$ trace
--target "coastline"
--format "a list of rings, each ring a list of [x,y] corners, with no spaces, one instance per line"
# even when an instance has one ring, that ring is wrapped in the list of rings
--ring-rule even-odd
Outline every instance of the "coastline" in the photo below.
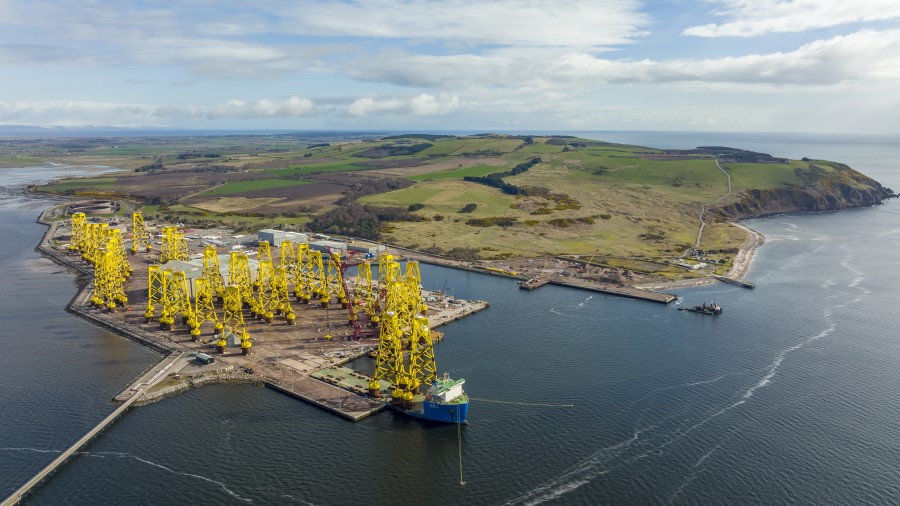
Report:
[[[758,249],[765,241],[765,236],[761,233],[737,222],[730,222],[733,226],[743,229],[747,234],[747,238],[735,256],[730,269],[726,272],[725,277],[740,281],[743,281],[750,269]],[[713,277],[707,277],[698,279],[689,279],[676,281],[635,285],[635,287],[652,290],[666,290],[704,286],[721,282]]]
[[[49,217],[59,217],[60,205],[54,204],[41,211],[35,222],[48,227],[34,249],[58,265],[72,269],[76,275],[78,289],[66,305],[65,310],[93,324],[159,352],[162,356],[161,360],[147,369],[111,400],[118,402],[129,401],[129,405],[141,406],[159,401],[200,386],[214,384],[246,384],[268,387],[326,410],[352,421],[357,421],[379,411],[384,407],[383,403],[372,401],[310,377],[299,369],[295,389],[293,376],[270,364],[253,364],[257,372],[248,372],[246,364],[239,360],[233,364],[228,361],[184,373],[186,365],[197,352],[197,348],[152,331],[128,319],[94,309],[87,300],[93,290],[92,269],[49,245],[60,224]],[[365,355],[371,345],[362,345],[351,351],[336,340],[329,352],[322,351],[321,364],[312,359],[319,366],[338,366]],[[433,316],[433,329],[488,308],[490,304],[486,301],[464,301],[459,308],[447,308]],[[168,376],[161,374],[177,363]],[[333,398],[342,398],[342,403],[334,404]],[[173,374],[175,378],[174,383],[166,380]],[[354,402],[345,406],[348,398],[353,398]],[[135,311],[130,306],[125,313]]]

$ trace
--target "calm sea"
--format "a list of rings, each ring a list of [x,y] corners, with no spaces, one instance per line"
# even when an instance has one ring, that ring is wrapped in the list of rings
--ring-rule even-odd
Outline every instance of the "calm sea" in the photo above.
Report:
[[[802,216],[777,216],[747,223],[767,236],[749,276],[755,291],[720,285],[678,291],[684,305],[716,300],[726,311],[718,319],[687,313],[668,307],[550,286],[523,293],[509,280],[423,265],[426,288],[445,288],[457,296],[491,300],[491,309],[443,328],[446,338],[436,351],[439,369],[464,378],[472,401],[469,427],[426,427],[387,412],[354,424],[267,389],[245,386],[211,386],[129,412],[30,498],[30,504],[319,504],[880,504],[900,502],[900,336],[898,251],[900,247],[900,201],[872,208]],[[32,251],[44,228],[33,223],[41,204],[10,195],[0,209],[0,441],[0,495],[7,495],[114,407],[107,400],[159,357],[145,348],[95,328],[61,311],[77,287],[73,275]],[[823,157],[845,162],[900,191],[900,144],[893,138],[767,134],[618,133],[578,135],[662,147],[725,145],[792,157]],[[41,168],[0,171],[4,185],[47,177]]]

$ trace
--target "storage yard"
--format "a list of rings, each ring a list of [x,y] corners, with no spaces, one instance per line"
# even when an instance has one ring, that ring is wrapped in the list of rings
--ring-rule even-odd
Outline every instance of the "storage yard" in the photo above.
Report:
[[[443,335],[432,328],[487,308],[486,301],[467,301],[422,289],[418,261],[404,261],[380,244],[340,242],[327,237],[263,229],[257,236],[235,236],[223,230],[192,231],[165,224],[146,224],[138,211],[128,223],[117,223],[104,216],[57,210],[62,219],[52,224],[41,248],[61,262],[71,265],[94,279],[71,302],[70,311],[159,350],[182,354],[164,373],[127,388],[117,399],[130,398],[138,384],[144,388],[135,405],[145,404],[203,384],[230,382],[264,384],[355,421],[382,409],[385,402],[368,398],[364,392],[315,379],[311,374],[339,366],[362,356],[379,354],[383,312],[401,321],[394,337],[409,355],[414,349],[428,348]],[[425,316],[427,335],[410,345],[412,320]],[[382,390],[388,399],[393,382],[382,380]]]

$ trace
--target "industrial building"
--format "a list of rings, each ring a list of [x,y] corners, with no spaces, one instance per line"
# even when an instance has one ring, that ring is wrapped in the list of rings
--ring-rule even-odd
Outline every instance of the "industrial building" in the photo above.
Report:
[[[355,251],[367,255],[375,255],[386,250],[384,245],[377,244],[361,241],[353,241],[347,244],[347,251]]]
[[[320,240],[309,243],[310,250],[319,251],[325,253],[333,252],[340,253],[345,253],[348,249],[348,243],[329,240]]]
[[[282,242],[288,240],[296,244],[299,243],[304,243],[308,241],[308,235],[303,233],[284,231],[272,229],[263,229],[258,231],[258,240],[268,242],[274,246],[280,246]]]

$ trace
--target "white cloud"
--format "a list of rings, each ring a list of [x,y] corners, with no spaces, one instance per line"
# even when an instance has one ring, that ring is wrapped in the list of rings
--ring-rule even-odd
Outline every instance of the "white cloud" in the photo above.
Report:
[[[416,115],[428,115],[445,114],[454,110],[460,106],[460,99],[456,96],[443,93],[437,96],[426,93],[422,94],[412,98],[410,101],[410,109],[412,113]]]
[[[424,93],[407,99],[391,98],[376,99],[371,97],[364,97],[356,100],[348,106],[347,111],[352,116],[366,116],[372,113],[410,114],[417,116],[426,116],[447,114],[461,107],[461,101],[457,95],[442,93],[435,95]]]
[[[857,1],[835,0],[718,0],[714,2],[722,5],[722,9],[714,13],[731,20],[720,24],[708,24],[689,27],[683,31],[683,35],[706,37],[719,37],[728,36],[749,37],[781,32],[799,32],[851,23],[890,20],[900,18],[900,3],[895,0],[871,0]]]
[[[212,107],[188,106],[182,108],[171,106],[92,101],[74,101],[0,102],[0,123],[11,124],[62,125],[95,125],[122,126],[156,124],[160,120],[195,118],[211,120],[230,118],[244,119],[251,118],[290,118],[304,116],[316,109],[314,103],[307,98],[291,97],[285,100],[279,101],[264,99],[253,102],[234,100]]]
[[[538,0],[495,0],[487,2],[480,0],[353,0],[342,2],[326,0],[297,1],[287,13],[293,26],[284,29],[298,33],[331,36],[354,36],[384,38],[409,38],[467,42],[473,44],[491,44],[525,46],[572,47],[596,48],[627,43],[642,35],[642,28],[650,22],[650,17],[640,12],[640,3],[635,0],[572,0],[564,2],[549,2]]]
[[[859,82],[900,79],[900,30],[863,30],[852,34],[806,44],[793,51],[694,60],[682,59],[664,61],[650,60],[613,60],[582,52],[549,53],[522,49],[515,54],[507,50],[480,56],[470,55],[428,56],[392,53],[358,62],[350,72],[357,78],[398,85],[475,90],[489,88],[535,92],[558,91],[562,89],[568,92],[596,89],[597,85],[624,84],[701,83],[764,87],[769,90],[779,86],[809,87],[836,86]]]
[[[189,109],[188,115],[194,117],[204,117],[208,119],[237,118],[264,118],[295,117],[305,115],[314,109],[314,103],[310,100],[297,97],[292,97],[284,101],[277,102],[266,99],[262,99],[255,102],[247,102],[235,99],[211,108],[193,107]]]
[[[370,97],[364,97],[356,100],[348,106],[347,110],[350,115],[357,116],[365,116],[374,112],[395,112],[401,110],[405,105],[404,101],[395,98],[378,100]]]

